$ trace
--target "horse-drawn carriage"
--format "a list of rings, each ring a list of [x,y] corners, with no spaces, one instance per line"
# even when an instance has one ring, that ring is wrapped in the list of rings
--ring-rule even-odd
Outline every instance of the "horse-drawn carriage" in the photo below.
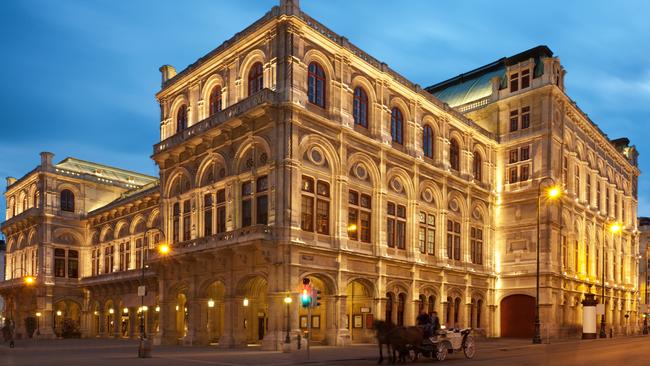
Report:
[[[417,327],[408,327],[396,326],[389,322],[377,320],[374,325],[377,335],[379,347],[379,363],[383,362],[383,345],[387,346],[389,355],[393,364],[399,356],[399,361],[405,361],[408,356],[413,361],[420,359],[420,355],[440,361],[444,360],[449,353],[459,353],[461,350],[467,358],[473,358],[475,353],[475,344],[474,339],[471,334],[471,328],[446,330],[448,329],[443,329],[436,331],[432,337],[424,337],[424,329]]]
[[[456,330],[440,330],[432,337],[427,340],[426,336],[420,346],[414,346],[410,351],[411,359],[414,360],[418,358],[418,354],[422,354],[426,357],[434,358],[442,362],[446,357],[448,353],[460,352],[462,350],[466,358],[473,358],[475,353],[475,345],[474,340],[471,334],[471,328]]]

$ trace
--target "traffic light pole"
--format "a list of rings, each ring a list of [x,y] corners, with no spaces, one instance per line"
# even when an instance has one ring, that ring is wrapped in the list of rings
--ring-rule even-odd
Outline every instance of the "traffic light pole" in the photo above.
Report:
[[[312,333],[312,308],[311,304],[308,308],[308,327],[307,344],[306,348],[307,352],[307,359],[309,362],[310,358],[310,344]]]

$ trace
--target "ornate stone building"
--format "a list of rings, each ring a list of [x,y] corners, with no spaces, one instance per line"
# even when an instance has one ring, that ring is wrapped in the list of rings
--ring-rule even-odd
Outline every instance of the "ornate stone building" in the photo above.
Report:
[[[610,141],[565,94],[561,64],[548,48],[540,47],[506,58],[428,88],[414,84],[301,11],[297,1],[283,1],[257,21],[179,73],[170,65],[162,66],[160,140],[152,155],[159,168],[159,179],[68,158],[53,166],[50,154],[43,153],[41,166],[7,187],[7,221],[1,226],[8,240],[6,281],[0,284],[0,290],[17,319],[40,311],[50,332],[66,317],[78,323],[84,336],[138,336],[138,315],[144,314],[147,332],[163,343],[217,344],[225,348],[255,343],[276,350],[284,339],[287,321],[294,336],[306,323],[307,312],[299,307],[298,294],[306,276],[322,291],[321,306],[313,311],[314,341],[338,345],[372,340],[372,319],[390,319],[399,324],[413,324],[418,311],[437,311],[448,326],[471,326],[486,336],[530,336],[535,289],[536,215],[538,184],[548,176],[565,187],[561,202],[544,204],[541,211],[541,296],[543,336],[557,337],[577,334],[582,324],[579,301],[586,292],[597,290],[601,260],[607,264],[608,325],[621,332],[624,314],[636,315],[636,180],[636,150],[625,140]],[[599,250],[602,228],[614,220],[622,222],[626,229],[615,238],[606,237],[605,256]],[[161,240],[171,245],[171,253],[163,256],[152,250]],[[144,281],[150,290],[142,304],[136,288]],[[36,278],[31,286],[21,281],[25,274]],[[288,295],[295,300],[289,306],[283,301]]]

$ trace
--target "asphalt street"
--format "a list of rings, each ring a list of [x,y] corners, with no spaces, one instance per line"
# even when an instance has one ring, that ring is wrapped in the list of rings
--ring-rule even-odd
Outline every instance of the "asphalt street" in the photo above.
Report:
[[[85,339],[81,340],[38,340],[18,341],[15,349],[9,349],[6,344],[0,345],[0,366],[73,366],[77,365],[108,366],[152,365],[161,366],[209,365],[224,366],[254,365],[277,366],[305,364],[310,365],[375,365],[377,361],[377,347],[373,345],[358,345],[340,348],[330,347],[312,347],[310,361],[304,351],[293,353],[269,352],[253,348],[234,350],[222,350],[206,347],[154,347],[152,359],[137,359],[137,341],[106,339]],[[643,366],[650,365],[650,336],[582,341],[562,341],[549,344],[533,345],[527,340],[511,340],[503,339],[478,341],[476,357],[470,361],[461,354],[451,354],[441,364],[482,366],[486,365],[559,366],[582,365],[596,366],[600,365]],[[414,364],[433,364],[439,362],[426,359],[421,359]]]

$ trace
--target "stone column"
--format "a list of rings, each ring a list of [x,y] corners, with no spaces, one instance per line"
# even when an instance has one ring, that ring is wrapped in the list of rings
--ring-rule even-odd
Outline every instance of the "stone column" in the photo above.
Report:
[[[128,334],[129,338],[135,339],[135,338],[139,337],[139,329],[140,315],[137,310],[139,309],[137,308],[129,308],[129,321]]]
[[[223,331],[219,339],[219,348],[229,348],[233,346],[233,337],[232,333],[233,327],[233,320],[234,316],[232,312],[232,302],[230,298],[224,298],[223,304],[224,308],[223,327]]]
[[[113,337],[116,338],[120,338],[121,336],[121,313],[122,309],[115,307],[114,310],[114,314],[112,315],[113,323]]]
[[[188,333],[183,342],[190,345],[208,345],[208,336],[206,327],[207,321],[207,298],[193,298],[188,303],[188,311],[189,309],[188,317]]]
[[[275,293],[268,293],[267,297],[268,311],[267,315],[268,319],[268,328],[262,341],[262,350],[281,350],[281,343],[284,339],[282,330],[284,329],[283,325],[285,318],[285,309],[286,305],[284,305],[283,301],[285,293],[273,292]]]

